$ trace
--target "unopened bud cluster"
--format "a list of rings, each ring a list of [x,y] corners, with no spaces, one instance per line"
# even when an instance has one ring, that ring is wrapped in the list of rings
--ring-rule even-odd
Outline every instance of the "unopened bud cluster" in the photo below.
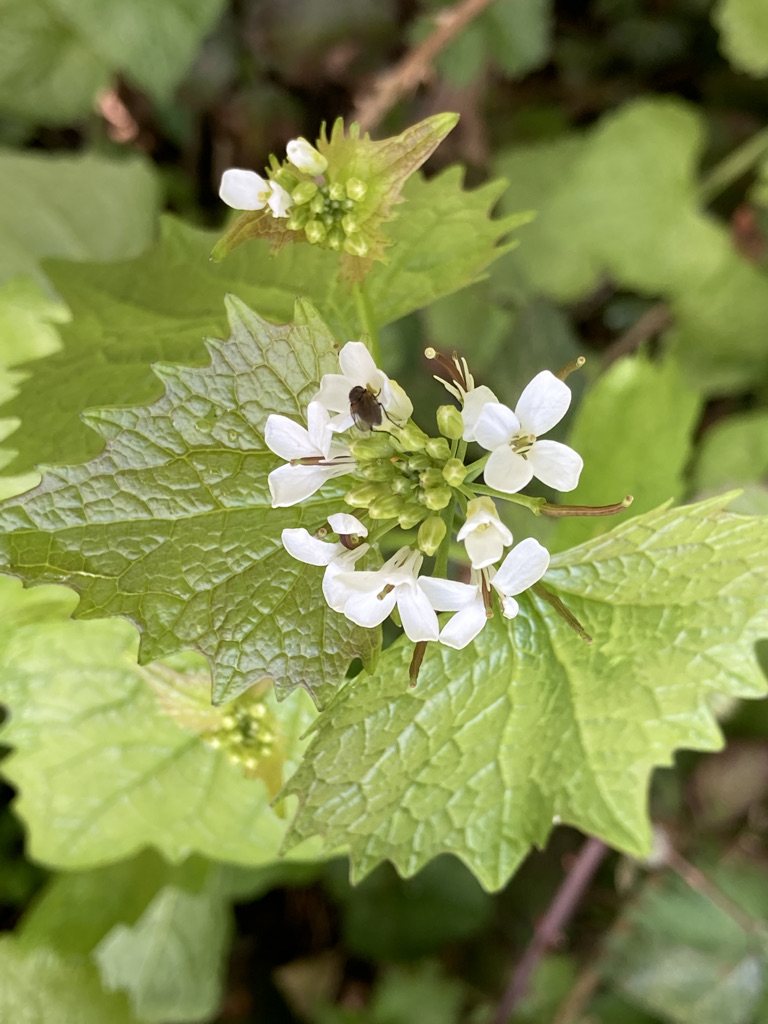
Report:
[[[275,753],[277,740],[276,725],[273,714],[262,699],[257,698],[247,702],[240,701],[230,713],[225,714],[217,728],[204,733],[203,737],[213,748],[222,750],[231,762],[240,765],[250,773],[257,772],[262,762]]]

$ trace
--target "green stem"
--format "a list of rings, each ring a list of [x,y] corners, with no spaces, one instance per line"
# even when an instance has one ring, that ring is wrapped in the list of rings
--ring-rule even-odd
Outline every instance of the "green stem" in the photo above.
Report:
[[[709,203],[748,171],[764,156],[768,153],[768,127],[757,132],[713,167],[700,183],[699,192],[702,203]]]
[[[356,307],[362,330],[368,335],[370,342],[370,351],[377,365],[381,366],[381,353],[377,329],[372,307],[364,286],[355,281],[353,289]]]
[[[447,578],[447,574],[448,560],[453,528],[453,523],[455,512],[455,505],[452,501],[443,511],[441,515],[446,525],[446,534],[438,549],[436,554],[433,575],[439,578]]]
[[[395,518],[394,520],[385,521],[383,525],[376,530],[371,532],[366,539],[369,544],[373,545],[379,542],[385,535],[398,526],[398,522]]]
[[[515,493],[510,493],[502,492],[484,485],[472,484],[472,490],[477,494],[485,494],[498,499],[509,501],[528,507],[535,515],[540,515],[542,506],[546,503],[546,499],[539,497],[533,497]]]
[[[482,473],[490,456],[490,452],[467,467],[468,472],[465,478],[465,482],[472,482]]]

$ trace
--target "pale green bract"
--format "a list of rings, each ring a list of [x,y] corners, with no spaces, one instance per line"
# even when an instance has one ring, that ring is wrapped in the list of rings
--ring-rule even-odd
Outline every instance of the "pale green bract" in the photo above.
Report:
[[[661,509],[629,521],[608,534],[555,558],[545,580],[595,639],[591,647],[578,638],[544,601],[529,593],[518,619],[494,618],[471,646],[457,653],[431,644],[414,689],[408,687],[410,645],[399,642],[385,652],[374,675],[359,675],[320,718],[301,767],[285,789],[301,800],[288,842],[319,834],[327,844],[349,843],[354,877],[360,878],[387,857],[407,876],[441,852],[452,852],[463,859],[488,889],[501,887],[533,845],[544,845],[555,821],[568,823],[638,856],[648,852],[650,838],[646,810],[648,778],[654,766],[668,764],[676,748],[717,749],[723,741],[707,700],[715,692],[758,698],[768,688],[755,657],[754,642],[768,632],[768,562],[764,520],[727,514],[723,497],[680,509]]]
[[[0,505],[0,560],[6,572],[19,575],[27,583],[65,583],[82,596],[75,616],[89,618],[119,615],[135,622],[142,633],[140,660],[146,663],[187,647],[204,653],[212,665],[214,700],[230,700],[264,677],[273,678],[279,696],[303,685],[321,705],[334,693],[353,657],[370,660],[378,643],[378,631],[360,629],[325,606],[319,574],[288,556],[280,540],[283,527],[309,525],[317,530],[338,507],[344,484],[289,512],[272,509],[266,477],[278,462],[264,443],[263,427],[269,413],[301,415],[324,373],[336,370],[335,339],[314,309],[300,299],[293,323],[279,327],[259,318],[234,298],[229,303],[232,334],[228,341],[208,343],[212,365],[203,368],[155,367],[167,393],[150,407],[101,409],[86,418],[107,442],[104,452],[85,465],[49,470],[38,488]]]

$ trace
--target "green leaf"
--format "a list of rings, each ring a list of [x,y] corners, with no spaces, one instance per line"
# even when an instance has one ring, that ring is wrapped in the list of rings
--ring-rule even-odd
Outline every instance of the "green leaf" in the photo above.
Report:
[[[282,696],[303,685],[322,704],[333,693],[354,656],[369,661],[379,632],[361,629],[327,607],[322,595],[322,575],[289,556],[281,544],[282,528],[308,524],[316,530],[339,505],[340,487],[323,489],[323,495],[292,509],[272,509],[266,476],[280,461],[267,449],[262,432],[269,413],[301,416],[323,373],[337,370],[336,341],[313,308],[299,299],[293,324],[277,327],[256,316],[237,300],[229,300],[232,335],[226,342],[208,341],[211,366],[194,369],[165,365],[154,370],[166,386],[166,394],[150,407],[108,409],[91,412],[86,420],[107,442],[103,453],[84,465],[46,472],[38,488],[0,506],[0,563],[27,583],[65,583],[81,595],[77,617],[96,618],[119,615],[133,620],[142,632],[140,659],[143,664],[182,649],[194,649],[208,657],[212,670],[215,701],[228,701],[267,676]]]
[[[134,926],[118,925],[101,943],[95,953],[104,986],[108,991],[123,990],[128,993],[136,1016],[150,1024],[164,1024],[167,1020],[209,1021],[221,1003],[224,968],[230,929],[229,910],[214,885],[195,895],[170,885],[161,890]]]
[[[411,875],[436,854],[450,851],[464,860],[488,889],[502,886],[532,845],[543,845],[555,819],[582,829],[631,854],[646,854],[650,845],[645,796],[652,767],[669,763],[676,748],[717,749],[723,740],[707,703],[712,691],[747,697],[764,695],[767,685],[752,647],[768,630],[768,562],[764,520],[728,515],[721,498],[680,509],[661,509],[621,525],[611,533],[553,559],[545,585],[561,598],[596,641],[590,646],[582,642],[543,600],[528,592],[520,617],[507,621],[496,615],[471,646],[459,653],[431,644],[414,689],[407,684],[411,645],[399,641],[385,652],[374,675],[361,675],[320,718],[302,764],[285,789],[301,801],[288,841],[320,835],[326,844],[350,843],[354,878],[361,878],[386,857],[405,875]]]
[[[110,70],[103,58],[92,51],[73,26],[53,10],[47,0],[4,0],[0,14],[0,108],[4,112],[46,124],[65,124],[92,113],[96,96],[110,84]]]
[[[47,281],[39,266],[40,259],[54,257],[75,260],[111,260],[135,256],[147,246],[154,236],[158,197],[154,175],[144,158],[134,157],[115,161],[93,153],[71,156],[0,151],[0,178],[4,182],[0,194],[0,230],[4,239],[0,253],[0,282],[19,273],[29,274],[46,285]]]
[[[612,931],[612,940],[602,968],[605,977],[626,999],[674,1024],[752,1024],[767,978],[766,947],[757,930],[750,932],[703,892],[693,890],[673,874],[660,881],[650,881],[622,918],[620,927]],[[759,926],[758,914],[764,921],[767,910],[768,877],[746,862],[706,870],[716,892],[719,888]]]
[[[0,971],[4,981],[0,988],[0,1019],[15,1024],[126,1024],[137,1024],[124,996],[103,993],[96,969],[84,959],[73,957],[62,957],[48,949],[21,950],[13,937],[2,937],[0,941]]]
[[[33,376],[23,384],[18,398],[2,410],[4,415],[20,418],[22,427],[9,442],[19,453],[6,472],[24,472],[39,464],[81,461],[99,452],[102,442],[80,421],[79,413],[87,406],[141,404],[156,399],[163,391],[150,366],[156,362],[204,363],[206,356],[202,341],[205,336],[221,337],[227,331],[224,296],[234,292],[266,318],[278,323],[290,320],[297,293],[312,301],[340,339],[357,339],[363,329],[353,293],[338,277],[338,256],[313,246],[289,246],[270,259],[266,242],[250,242],[233,252],[222,265],[209,262],[208,255],[215,236],[168,219],[159,243],[136,260],[113,265],[59,263],[48,267],[52,281],[72,311],[73,323],[62,330],[63,350],[35,366]],[[380,327],[475,281],[504,249],[498,243],[518,219],[491,220],[487,213],[505,187],[498,180],[471,192],[462,190],[460,169],[453,168],[427,182],[414,175],[403,190],[408,203],[389,229],[396,243],[389,264],[377,264],[364,285],[373,321]]]
[[[8,630],[0,647],[3,701],[12,712],[2,731],[3,742],[15,749],[3,762],[3,774],[20,791],[15,806],[27,829],[30,856],[39,861],[67,869],[90,868],[133,855],[145,846],[153,846],[172,862],[184,860],[190,853],[257,866],[273,862],[287,826],[282,806],[271,807],[269,791],[261,780],[246,777],[241,764],[232,764],[224,749],[215,749],[193,725],[184,724],[161,703],[163,681],[136,667],[136,633],[126,622],[69,622],[73,596],[61,588],[41,588],[22,593],[14,581],[0,580],[3,621]],[[313,718],[309,697],[298,692],[283,704],[268,703],[281,738],[286,775],[291,771],[304,746],[299,739]],[[123,912],[129,916],[133,904],[126,903]],[[98,920],[90,920],[89,927],[99,929]],[[35,932],[34,913],[29,926]],[[314,856],[310,847],[303,856]]]
[[[707,431],[702,440],[694,473],[695,487],[700,490],[722,490],[748,483],[760,483],[768,477],[768,412],[762,409],[730,416],[718,422]]]
[[[174,88],[189,67],[198,48],[223,8],[223,0],[165,0],[161,5],[149,0],[135,0],[129,5],[113,0],[5,0],[0,17],[0,91],[2,110],[45,124],[64,124],[92,114],[98,94],[108,87],[115,73],[125,74],[132,83],[159,101],[170,100]]]
[[[523,245],[515,256],[532,289],[560,300],[574,300],[592,288],[607,273],[616,285],[668,300],[675,320],[671,338],[689,379],[698,386],[734,390],[753,383],[755,377],[768,371],[764,329],[768,316],[768,290],[764,273],[736,253],[726,227],[701,211],[696,173],[704,141],[702,116],[676,100],[639,100],[606,117],[583,138],[514,151],[498,160],[497,169],[514,183],[506,198],[508,210],[523,202],[537,207],[540,216],[525,232]]]
[[[115,70],[126,74],[133,83],[157,100],[170,100],[174,89],[191,64],[201,42],[212,28],[224,7],[224,0],[165,0],[160,5],[152,0],[134,0],[128,5],[115,0],[47,0],[55,12],[78,32],[87,45]]]
[[[720,44],[722,50],[729,61],[738,68],[756,77],[762,77],[768,74],[768,9],[762,0],[719,0],[713,11],[712,18],[721,35]]]
[[[209,864],[200,858],[191,858],[179,866],[171,865],[152,850],[145,850],[133,858],[94,870],[60,872],[53,876],[30,910],[25,913],[16,933],[23,947],[47,946],[63,954],[90,954],[117,924],[132,925],[139,919],[160,890],[170,884],[197,892],[203,887],[210,870]]]
[[[685,490],[684,472],[691,456],[693,435],[702,409],[701,396],[689,386],[685,375],[671,358],[656,364],[644,355],[619,360],[594,383],[581,402],[568,441],[585,460],[578,487],[560,499],[566,504],[596,506],[619,502],[627,495],[633,495],[632,514],[648,512],[670,498],[680,498]],[[556,549],[563,550],[606,532],[616,524],[611,517],[576,517],[562,520],[557,528]]]

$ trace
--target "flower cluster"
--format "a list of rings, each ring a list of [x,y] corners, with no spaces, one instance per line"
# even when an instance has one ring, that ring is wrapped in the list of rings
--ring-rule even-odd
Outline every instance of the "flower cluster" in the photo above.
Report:
[[[362,235],[360,218],[356,212],[368,189],[366,183],[352,175],[341,181],[327,182],[324,176],[328,168],[328,160],[303,137],[287,143],[287,161],[281,165],[274,160],[265,179],[254,171],[234,168],[224,172],[219,193],[222,200],[235,209],[242,211],[268,210],[273,218],[286,218],[287,230],[303,233],[307,241],[338,251],[342,250],[354,256],[363,257],[368,256],[368,244]]]
[[[545,369],[524,390],[514,410],[503,404],[487,386],[476,387],[465,360],[426,350],[447,375],[437,378],[460,404],[440,406],[437,416],[439,436],[431,437],[412,421],[413,406],[402,388],[378,367],[363,342],[348,342],[339,353],[339,373],[325,375],[307,410],[307,427],[281,415],[271,415],[266,422],[266,443],[285,463],[269,473],[269,483],[274,507],[290,506],[311,496],[331,477],[351,477],[344,500],[356,513],[338,511],[312,533],[304,528],[285,529],[282,535],[284,547],[295,559],[324,568],[323,593],[329,606],[360,626],[375,627],[396,610],[405,633],[414,642],[436,641],[460,650],[478,635],[497,605],[508,619],[520,611],[515,597],[540,581],[549,566],[549,553],[536,539],[528,538],[513,546],[513,535],[500,517],[493,497],[526,503],[534,512],[569,509],[518,493],[534,477],[562,491],[576,488],[582,466],[581,456],[563,443],[539,438],[563,418],[572,397],[566,382]],[[445,579],[453,528],[458,521],[456,541],[463,542],[469,566],[465,581]],[[397,527],[410,536],[379,568],[371,568],[384,537]],[[464,461],[470,441],[487,452],[469,465]],[[433,575],[421,574],[425,557],[436,556]],[[453,613],[440,623],[438,612]]]

